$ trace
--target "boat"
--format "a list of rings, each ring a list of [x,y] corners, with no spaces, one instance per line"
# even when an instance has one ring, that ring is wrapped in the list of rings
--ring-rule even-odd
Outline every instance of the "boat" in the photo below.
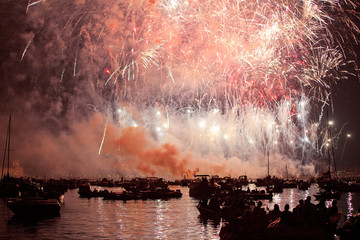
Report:
[[[222,214],[221,215],[222,210],[220,206],[221,205],[217,198],[216,198],[209,199],[204,199],[200,200],[198,205],[196,206],[201,216],[209,218],[220,218]]]
[[[131,200],[137,200],[139,199],[146,200],[141,198],[143,197],[139,194],[129,191],[124,191],[122,192],[111,192],[107,194],[103,197],[103,200],[120,200],[124,201]]]
[[[220,218],[221,216],[221,211],[219,210],[215,210],[208,207],[203,207],[198,205],[197,208],[201,216],[209,218]]]
[[[103,187],[113,187],[115,186],[115,182],[114,184],[113,180],[109,180],[106,178],[101,179],[103,180],[99,180],[91,181],[90,184],[91,185]]]
[[[273,193],[271,192],[265,192],[265,190],[259,190],[261,191],[253,190],[249,193],[244,193],[245,196],[250,199],[251,197],[254,200],[271,200],[273,196]]]
[[[196,180],[195,180],[189,184],[189,196],[196,199],[207,199],[211,197],[219,188],[220,186],[216,183],[215,183],[213,177],[209,182],[208,178],[211,176],[207,175],[195,175]]]
[[[283,192],[283,188],[282,184],[273,184],[275,185],[267,186],[266,189],[269,194],[270,192],[273,193],[281,193]]]
[[[178,198],[182,197],[182,194],[180,190],[171,190],[167,188],[158,188],[154,190],[153,189],[150,199],[163,199]]]
[[[239,175],[237,182],[238,186],[247,185],[249,184],[249,182],[247,178],[247,175],[241,175],[240,177]]]
[[[276,177],[275,176],[271,177],[269,174],[267,177],[263,178],[259,178],[253,183],[258,187],[265,187],[275,185],[280,185],[282,186],[284,182],[284,180]]]
[[[300,190],[304,190],[304,191],[308,189],[309,189],[311,184],[307,181],[301,181],[301,179],[298,183],[298,189]]]
[[[0,197],[8,198],[9,197],[15,197],[19,195],[19,187],[18,183],[16,179],[10,176],[10,140],[11,132],[10,134],[11,128],[11,116],[10,114],[9,119],[8,126],[5,143],[5,149],[3,161],[2,165],[2,169],[0,181]],[[7,173],[6,175],[4,174],[5,162],[7,162]]]
[[[103,196],[103,200],[121,200],[125,201],[130,200],[137,200],[139,199],[144,200],[153,199],[151,200],[160,199],[166,200],[172,198],[178,198],[182,197],[182,194],[180,190],[174,190],[158,188],[154,190],[134,191],[112,192],[108,193]]]
[[[340,197],[340,192],[336,191],[323,191],[325,192],[320,192],[316,194],[314,194],[314,196],[317,200],[322,199],[339,199]]]
[[[270,176],[265,177],[267,178],[261,178],[255,179],[257,180],[253,183],[257,186],[255,187],[266,187],[272,185],[273,185],[273,184],[272,180]]]
[[[91,190],[89,184],[83,184],[79,186],[78,194],[79,194],[81,198],[89,198],[103,197],[107,195],[109,193],[108,190],[96,190],[98,189]]]
[[[297,184],[295,180],[286,180],[283,184],[283,188],[296,188],[297,186]]]
[[[192,181],[189,179],[182,179],[180,182],[180,186],[188,187],[190,182]]]
[[[19,191],[20,191],[18,183],[17,184],[16,179],[9,177],[4,177],[0,183],[0,197],[5,198],[13,197],[17,197],[19,195]]]
[[[13,211],[16,216],[30,217],[53,216],[60,216],[60,212],[61,206],[58,200],[56,199],[47,199],[36,197],[30,197],[28,198],[11,198],[7,200],[7,206]]]
[[[247,210],[244,215],[235,219],[231,221],[227,221],[223,222],[219,235],[221,240],[234,240],[245,239],[249,240],[262,239],[267,239],[267,233],[266,228],[268,224],[267,219],[263,217],[258,216],[254,216]]]
[[[338,230],[337,233],[340,237],[341,240],[347,240],[358,239],[360,235],[360,212],[358,211],[357,211],[351,216],[342,224],[341,225]]]
[[[341,216],[341,212],[336,213],[325,225],[315,225],[307,224],[299,225],[291,224],[293,225],[287,224],[280,224],[280,217],[268,225],[267,229],[268,237],[267,239],[271,240],[280,239],[287,240],[300,239],[307,240],[305,239],[327,240],[334,239],[335,230]]]
[[[261,210],[261,205],[259,205],[254,208],[250,206],[241,216],[229,219],[223,222],[219,235],[221,240],[254,239],[265,239],[269,240],[276,239],[284,239],[291,240],[296,239],[303,240],[307,239],[320,240],[330,240],[334,234],[338,223],[342,213],[338,211],[336,212],[329,218],[327,214],[323,215],[316,212],[312,217],[317,221],[307,221],[309,220],[302,217],[298,218],[292,215],[281,214],[278,218],[275,219],[266,214],[264,210]],[[328,208],[324,208],[328,213]],[[285,218],[281,222],[281,217]]]
[[[360,184],[356,182],[352,181],[338,180],[333,180],[330,182],[325,183],[327,184],[322,184],[321,187],[322,188],[328,191],[332,191],[345,192],[359,192],[360,190]]]

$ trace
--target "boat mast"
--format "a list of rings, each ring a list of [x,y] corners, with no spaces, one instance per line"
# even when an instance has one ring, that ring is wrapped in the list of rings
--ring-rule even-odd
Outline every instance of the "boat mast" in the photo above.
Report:
[[[7,131],[6,139],[5,144],[4,154],[2,168],[1,179],[2,179],[4,175],[3,173],[5,165],[6,157],[6,153],[8,157],[8,169],[7,174],[9,177],[9,162],[10,156],[9,158],[10,152],[10,130],[11,118],[11,114],[9,118],[9,123]]]
[[[334,144],[331,144],[331,150],[332,156],[334,167],[335,177],[337,174],[336,161],[334,148]]]
[[[268,149],[267,153],[268,167],[268,175],[270,178],[269,169],[269,151]]]
[[[7,132],[5,144],[4,154],[2,167],[1,180],[3,177],[3,173],[5,165],[6,157],[7,150],[8,136],[8,130]]]
[[[331,159],[329,147],[327,148],[328,162],[328,166],[329,176],[331,179]],[[327,134],[327,138],[331,138],[329,123],[329,120],[327,120],[327,127],[328,131]],[[328,117],[328,111],[327,113],[327,119]],[[331,140],[330,143],[331,144],[332,144]]]
[[[9,117],[8,133],[8,145],[7,143],[8,147],[8,163],[7,176],[9,179],[10,174],[9,176],[10,161],[10,139],[11,133],[10,135],[11,125],[11,114]]]
[[[334,153],[334,149],[332,135],[331,128],[330,124],[331,125],[329,120],[328,111],[327,112],[327,141],[329,141],[329,146],[327,147],[328,165],[328,169],[330,180],[331,178],[331,159],[334,158],[334,167],[335,167],[334,171],[336,172],[335,158]]]

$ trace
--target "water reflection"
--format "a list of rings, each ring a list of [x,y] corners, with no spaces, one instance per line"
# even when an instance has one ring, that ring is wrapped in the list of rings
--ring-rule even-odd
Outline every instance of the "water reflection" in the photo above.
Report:
[[[204,216],[199,214],[198,218],[200,223],[204,225],[204,227],[207,227],[208,225],[213,227],[214,229],[218,229],[220,225],[221,221],[221,218],[219,217],[211,217],[211,218],[207,216]]]
[[[220,227],[221,222],[221,218],[219,217],[210,218],[206,216],[203,216],[199,214],[198,219],[200,224],[202,224],[201,231],[202,229],[203,238],[201,239],[219,239],[219,232],[221,225]]]
[[[45,229],[54,227],[59,221],[59,217],[41,217],[37,218],[21,217],[13,216],[8,220],[7,225],[7,230],[8,232],[12,232],[14,236],[21,235],[37,236],[40,235],[47,236],[51,239],[51,233],[46,233]],[[16,237],[16,239],[22,239],[17,237]]]
[[[290,209],[293,209],[296,205],[296,203],[294,203],[294,190],[292,187],[290,190],[290,198],[288,203],[290,207]]]
[[[37,217],[39,218],[20,217],[13,215],[7,222],[9,226],[20,227],[34,227],[43,225],[47,225],[56,224],[59,220],[60,216],[52,217]]]
[[[351,216],[352,216],[353,212],[352,199],[352,194],[353,193],[349,192],[347,198],[347,207],[348,205],[347,212],[347,218]]]
[[[48,219],[30,220],[20,220],[14,217],[12,213],[6,206],[3,201],[0,201],[0,239],[97,239],[212,239],[219,239],[219,234],[222,222],[220,218],[201,217],[196,207],[198,201],[189,197],[188,188],[175,186],[174,189],[180,189],[184,196],[179,199],[171,199],[167,201],[157,200],[122,201],[104,200],[100,198],[84,199],[80,198],[76,190],[71,190],[65,194],[65,203],[62,208],[60,217]],[[312,202],[316,203],[314,196],[319,190],[318,185],[312,185],[308,190],[302,191],[295,189],[284,189],[283,193],[274,195],[272,201],[263,201],[266,210],[273,209],[274,204],[279,204],[281,211],[287,203],[295,207],[300,199],[304,199],[308,196],[312,196]],[[346,216],[350,216],[360,205],[360,193],[343,193],[338,201],[339,208],[345,215],[340,223],[344,221]],[[331,205],[331,199],[325,205]]]

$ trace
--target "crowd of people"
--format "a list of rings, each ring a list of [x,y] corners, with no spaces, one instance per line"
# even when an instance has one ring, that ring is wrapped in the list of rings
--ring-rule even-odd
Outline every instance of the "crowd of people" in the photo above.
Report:
[[[301,225],[309,225],[326,226],[332,219],[332,218],[338,214],[337,200],[333,200],[331,206],[327,207],[324,199],[320,200],[316,205],[311,202],[311,198],[309,195],[304,201],[303,199],[299,200],[298,204],[291,212],[289,203],[285,205],[283,211],[281,211],[279,205],[275,204],[272,210],[266,212],[262,201],[257,201],[257,204],[252,198],[246,199],[227,198],[223,203],[218,197],[213,195],[208,201],[201,200],[198,205],[202,207],[207,207],[215,211],[222,211],[221,215],[224,219],[231,220],[236,219],[240,217],[247,218],[252,220],[256,219],[267,222],[269,224],[278,219],[278,224]]]
[[[290,205],[286,204],[284,210],[280,214],[280,224],[300,225],[302,224],[309,225],[313,225],[324,226],[331,223],[333,217],[338,214],[337,200],[332,200],[332,205],[328,208],[325,204],[325,200],[323,199],[316,205],[310,202],[312,197],[308,196],[305,201],[301,199],[298,205],[294,208],[292,212],[289,210],[289,206]],[[276,205],[273,210],[269,212],[269,215],[278,215],[279,211]]]
[[[238,236],[256,236],[260,238],[268,235],[267,234],[276,236],[285,229],[288,230],[285,235],[291,235],[291,229],[318,229],[322,229],[322,233],[331,235],[335,230],[340,216],[337,205],[337,201],[333,199],[331,206],[327,207],[324,200],[322,200],[316,205],[311,202],[311,197],[309,196],[304,200],[300,200],[297,206],[291,210],[289,204],[285,205],[282,212],[278,204],[274,205],[273,209],[267,212],[264,207],[262,201],[257,201],[257,204],[251,199],[235,201],[231,203],[235,203],[244,211],[240,212],[236,212],[236,208],[229,206],[229,211],[224,212],[231,215],[224,215],[230,218],[228,218],[223,225],[220,232],[221,239],[237,239]],[[225,205],[222,210],[226,209]]]

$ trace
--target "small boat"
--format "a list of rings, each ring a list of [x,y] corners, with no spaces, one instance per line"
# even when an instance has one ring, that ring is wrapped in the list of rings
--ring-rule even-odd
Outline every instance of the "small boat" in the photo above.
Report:
[[[326,228],[322,228],[315,226],[286,226],[284,225],[282,226],[270,228],[268,229],[269,235],[268,239],[272,240],[279,239],[289,240],[294,239],[311,239],[328,240],[327,235],[329,234],[327,229]]]
[[[311,184],[309,182],[305,181],[299,181],[298,185],[298,189],[300,190],[304,190],[304,191],[308,189],[309,189]]]
[[[163,199],[178,198],[182,197],[182,194],[180,190],[171,190],[167,188],[158,188],[153,191],[152,190],[152,195],[153,199]]]
[[[200,200],[198,205],[196,206],[199,212],[202,217],[213,218],[219,218],[221,215],[221,203],[220,203],[218,198],[215,197],[210,199],[204,199]]]
[[[11,116],[10,114],[9,119],[7,133],[5,143],[5,149],[2,167],[0,182],[0,197],[4,197],[5,198],[10,197],[14,197],[18,196],[19,192],[19,188],[17,179],[10,176],[10,155],[11,149],[10,145],[11,131]],[[7,158],[7,172],[6,176],[4,173],[4,169],[6,160]]]
[[[83,184],[85,185],[80,185],[79,188],[78,194],[79,194],[81,198],[90,198],[103,197],[107,195],[109,193],[108,190],[96,190],[98,189],[91,190],[89,184]]]
[[[266,189],[269,194],[270,192],[273,193],[281,193],[283,192],[283,188],[282,184],[273,184],[275,185],[267,186]]]
[[[99,186],[104,187],[113,187],[115,186],[115,182],[114,184],[113,180],[109,180],[105,178],[101,179],[103,180],[99,180],[91,181],[90,184],[91,185]]]
[[[189,179],[182,179],[180,182],[180,186],[188,187],[190,182],[192,181]]]
[[[180,190],[176,190],[164,189],[159,188],[159,189],[152,190],[138,191],[133,191],[113,192],[108,193],[103,196],[103,200],[124,200],[122,201],[131,200],[135,200],[142,199],[140,200],[155,199],[164,199],[162,200],[173,198],[179,198],[183,195],[182,194]]]
[[[321,192],[314,195],[315,198],[318,199],[339,199],[340,197],[340,193],[337,191],[324,191],[326,192]]]
[[[267,239],[272,240],[281,239],[285,240],[302,239],[308,239],[327,240],[334,239],[333,235],[334,235],[336,229],[336,225],[337,225],[341,216],[341,212],[339,212],[329,219],[329,220],[325,225],[307,224],[300,225],[292,224],[280,224],[280,217],[268,225],[267,229],[268,237]]]
[[[212,209],[209,207],[199,206],[198,204],[197,208],[200,214],[201,215],[205,217],[212,218],[221,217],[221,210],[216,210]]]
[[[283,184],[283,188],[297,188],[297,184],[295,180],[286,180]]]
[[[131,200],[136,200],[141,199],[141,195],[140,194],[129,191],[124,191],[122,192],[111,192],[107,194],[103,197],[103,200],[120,200],[124,201]],[[145,200],[144,198],[143,200]]]
[[[254,200],[271,200],[273,196],[272,192],[265,192],[265,190],[257,191],[258,190],[253,190],[249,193],[245,193],[245,196],[246,194],[248,198],[252,198]]]
[[[16,216],[32,217],[47,216],[60,216],[60,212],[61,206],[58,200],[56,199],[47,199],[35,197],[30,197],[28,198],[11,198],[7,200],[7,206],[14,212]]]
[[[268,223],[266,218],[256,216],[252,216],[247,214],[228,222],[224,221],[220,230],[219,235],[221,240],[234,240],[243,239],[252,240],[267,239],[267,227]]]
[[[220,187],[214,180],[213,178],[209,180],[207,179],[211,176],[209,175],[195,175],[196,180],[192,181],[189,185],[189,196],[196,199],[203,199],[210,198],[212,194],[214,194]]]
[[[340,227],[337,232],[341,239],[342,240],[344,239],[347,240],[357,239],[360,235],[360,212],[357,211],[344,222]]]
[[[240,176],[239,176],[236,183],[237,183],[237,186],[248,185],[249,183],[249,182],[246,175],[242,175]]]

